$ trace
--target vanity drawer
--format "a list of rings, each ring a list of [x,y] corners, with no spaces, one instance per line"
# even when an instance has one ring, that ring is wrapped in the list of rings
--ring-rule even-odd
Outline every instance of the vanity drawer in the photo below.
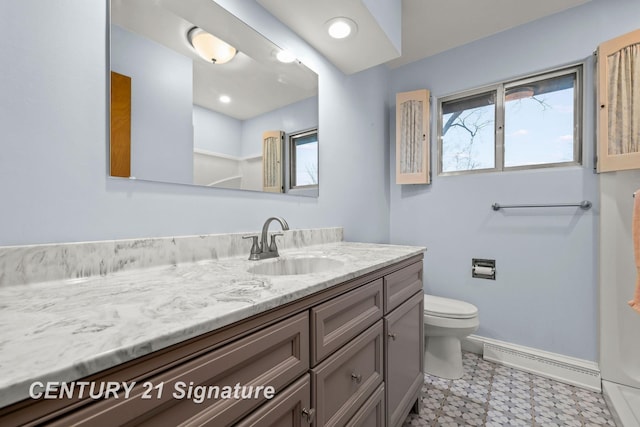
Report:
[[[311,390],[309,373],[280,393],[274,398],[236,425],[233,427],[283,427],[306,426],[310,424],[307,417],[303,411],[310,413],[310,398]]]
[[[383,324],[381,319],[375,324],[312,370],[313,407],[318,408],[315,427],[334,426],[343,425],[352,417],[367,399],[383,381]]]
[[[387,275],[384,278],[384,313],[387,314],[400,305],[414,294],[423,289],[423,263],[420,261]]]
[[[309,369],[309,324],[307,312],[303,312],[174,368],[147,380],[148,384],[162,387],[162,394],[158,396],[158,391],[138,383],[129,399],[117,400],[110,399],[94,403],[53,424],[63,426],[74,425],[95,427],[120,425],[157,426],[195,425],[220,427],[232,424],[267,400],[261,392],[257,398],[217,398],[196,398],[180,393],[176,397],[175,392],[189,390],[189,385],[198,386],[230,386],[272,386],[279,392]],[[148,397],[143,396],[146,390]]]
[[[311,365],[315,366],[329,355],[348,342],[383,316],[383,280],[379,279],[311,309],[311,329],[312,333],[311,342]]]
[[[346,425],[346,427],[385,427],[385,414],[384,410],[385,406],[384,397],[384,384],[381,384],[371,397],[366,401],[353,417]]]

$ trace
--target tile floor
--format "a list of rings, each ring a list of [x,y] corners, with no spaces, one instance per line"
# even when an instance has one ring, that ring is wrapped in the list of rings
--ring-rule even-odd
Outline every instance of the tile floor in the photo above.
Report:
[[[410,414],[402,427],[419,426],[543,426],[547,427],[562,426],[616,426],[601,394],[579,388],[483,360],[479,355],[463,352],[464,376],[458,380],[446,380],[425,374],[425,379],[421,401],[420,415]]]

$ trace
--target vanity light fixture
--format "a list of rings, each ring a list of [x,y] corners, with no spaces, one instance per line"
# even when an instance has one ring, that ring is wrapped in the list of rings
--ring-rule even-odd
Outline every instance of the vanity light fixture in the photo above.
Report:
[[[290,52],[286,50],[280,50],[276,55],[276,57],[280,62],[285,63],[290,63],[294,61],[295,61],[296,57]]]
[[[188,32],[187,36],[188,40],[199,56],[209,62],[216,64],[223,64],[230,61],[237,54],[237,49],[218,38],[198,27],[194,27]]]
[[[219,98],[219,101],[223,103],[230,103],[231,99],[229,96],[225,95],[221,95]]]
[[[357,30],[357,24],[352,20],[348,18],[344,17],[337,17],[331,19],[325,23],[325,26],[329,35],[335,39],[345,39],[351,37],[356,34]]]

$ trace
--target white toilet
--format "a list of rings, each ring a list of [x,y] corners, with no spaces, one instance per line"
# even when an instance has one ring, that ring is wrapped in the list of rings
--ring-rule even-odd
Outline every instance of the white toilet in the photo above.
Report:
[[[478,308],[471,303],[424,294],[424,330],[425,346],[424,369],[428,374],[448,379],[460,379],[463,375],[461,340],[477,330],[479,326]]]

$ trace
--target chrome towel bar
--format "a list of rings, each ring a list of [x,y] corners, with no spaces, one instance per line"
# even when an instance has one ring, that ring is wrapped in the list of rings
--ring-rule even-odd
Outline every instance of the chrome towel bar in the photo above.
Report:
[[[547,204],[529,204],[507,205],[502,205],[498,203],[493,203],[492,208],[495,212],[501,209],[514,208],[527,208],[550,207],[579,207],[582,209],[587,210],[592,207],[592,203],[588,200],[584,200],[578,203],[569,203]]]

